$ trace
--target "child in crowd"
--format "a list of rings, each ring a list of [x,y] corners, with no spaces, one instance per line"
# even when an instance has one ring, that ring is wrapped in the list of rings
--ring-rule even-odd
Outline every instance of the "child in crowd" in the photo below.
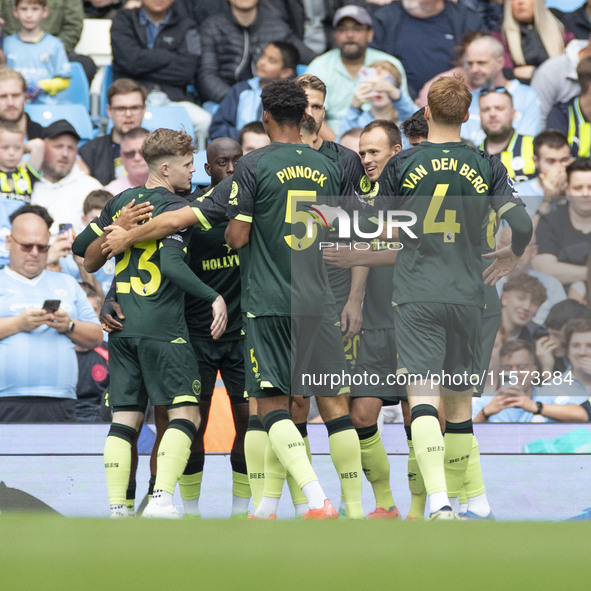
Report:
[[[362,79],[355,92],[351,104],[340,121],[339,134],[343,135],[348,130],[357,127],[364,127],[371,122],[378,119],[382,119],[398,123],[410,117],[418,108],[412,101],[408,93],[401,91],[402,76],[398,69],[391,63],[387,61],[378,61],[373,63],[367,68],[363,69],[360,75]]]
[[[22,73],[27,82],[28,88],[27,95],[31,102],[40,103],[53,103],[58,102],[59,93],[68,88],[70,83],[70,66],[63,43],[57,38],[43,31],[40,25],[42,19],[47,18],[49,11],[46,0],[14,0],[13,15],[21,24],[20,31],[16,34],[8,36],[4,41],[4,50],[7,66]]]
[[[74,237],[71,233],[63,233],[58,236],[52,245],[48,259],[48,266],[53,265],[50,270],[59,271],[72,276],[79,282],[86,282],[92,285],[101,296],[109,291],[115,272],[115,258],[110,259],[95,273],[91,276],[83,269],[83,259],[75,257],[70,253]],[[92,220],[99,217],[105,205],[113,196],[109,191],[99,189],[90,192],[85,199],[83,205],[83,215],[81,219],[84,227],[88,225]],[[101,289],[96,289],[99,285]]]
[[[248,80],[240,82],[234,85],[222,101],[212,120],[209,134],[210,140],[220,137],[229,137],[238,141],[240,129],[249,122],[262,120],[262,108],[260,96],[263,86],[273,80],[293,78],[295,76],[299,59],[299,52],[292,44],[281,41],[269,43],[256,63],[254,77]]]
[[[10,232],[11,225],[8,217],[22,205],[30,203],[33,185],[40,176],[40,171],[44,156],[44,143],[42,139],[33,139],[25,143],[23,133],[16,123],[2,122],[0,126],[0,265],[6,265],[9,261],[9,254],[5,247],[5,238]],[[31,154],[28,162],[24,163],[22,160],[25,153]]]

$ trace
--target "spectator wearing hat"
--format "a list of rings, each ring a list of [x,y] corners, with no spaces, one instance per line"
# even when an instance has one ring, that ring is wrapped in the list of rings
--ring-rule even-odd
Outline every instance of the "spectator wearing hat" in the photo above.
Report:
[[[83,212],[83,202],[88,193],[102,187],[99,181],[82,172],[76,164],[78,152],[77,148],[80,137],[72,125],[64,119],[54,122],[45,129],[45,153],[42,165],[43,176],[35,185],[32,196],[32,203],[45,207],[54,219],[54,223],[51,229],[53,234],[57,234],[59,224],[71,223],[75,232],[82,230],[81,219]]]
[[[400,93],[408,93],[406,76],[402,62],[393,56],[369,47],[374,35],[372,19],[368,11],[361,6],[347,5],[336,11],[333,20],[333,37],[337,47],[314,59],[305,73],[317,76],[324,82],[327,88],[325,105],[326,109],[326,125],[322,125],[321,132],[322,139],[335,140],[339,129],[340,120],[345,114],[353,99],[354,94],[361,81],[372,76],[368,69],[373,62],[384,61],[392,63],[401,74]]]

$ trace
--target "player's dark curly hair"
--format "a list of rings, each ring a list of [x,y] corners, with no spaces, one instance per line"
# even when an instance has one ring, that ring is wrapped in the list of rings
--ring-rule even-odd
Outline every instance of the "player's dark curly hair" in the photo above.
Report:
[[[428,125],[424,116],[425,108],[423,107],[417,111],[402,123],[401,126],[403,132],[409,140],[416,138],[428,138]]]
[[[261,94],[261,98],[263,110],[268,112],[276,122],[280,125],[294,124],[299,125],[305,112],[307,105],[307,97],[305,91],[291,80],[278,80],[271,82],[264,87]]]

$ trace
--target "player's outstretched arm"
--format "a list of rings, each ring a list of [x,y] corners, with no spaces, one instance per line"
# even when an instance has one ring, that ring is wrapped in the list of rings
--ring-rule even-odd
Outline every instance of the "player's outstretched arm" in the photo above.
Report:
[[[512,240],[510,245],[494,252],[483,255],[483,258],[495,259],[493,263],[483,271],[483,276],[485,279],[484,283],[488,285],[495,285],[500,278],[507,275],[513,271],[531,239],[533,230],[532,222],[522,205],[513,207],[507,211],[502,216],[508,223],[512,231]]]
[[[182,290],[198,298],[203,299],[212,303],[212,311],[214,319],[211,328],[211,334],[214,339],[219,339],[225,330],[227,322],[227,311],[225,302],[219,294],[202,281],[195,275],[184,261],[185,254],[183,250],[177,247],[171,246],[169,247],[165,246],[160,249],[160,264],[162,275],[164,276]]]
[[[199,221],[196,216],[191,207],[187,206],[177,210],[165,212],[152,219],[147,223],[139,225],[127,231],[115,226],[109,226],[104,230],[110,232],[106,238],[102,249],[106,259],[124,251],[131,246],[138,243],[153,239],[160,239],[170,235],[181,229],[191,226]]]
[[[379,251],[365,250],[357,250],[349,244],[341,243],[337,243],[336,245],[323,249],[323,257],[325,262],[334,266],[348,268],[358,266],[376,267],[379,266],[391,266],[396,263],[397,251],[388,249]]]

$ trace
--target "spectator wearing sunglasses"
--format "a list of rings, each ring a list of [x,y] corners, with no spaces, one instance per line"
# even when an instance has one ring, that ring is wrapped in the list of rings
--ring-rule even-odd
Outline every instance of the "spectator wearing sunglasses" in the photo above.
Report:
[[[0,423],[13,422],[64,422],[74,420],[78,371],[75,347],[90,348],[98,347],[102,342],[102,331],[96,315],[85,294],[73,278],[66,275],[45,270],[49,247],[50,227],[54,221],[44,207],[26,204],[10,215],[11,230],[5,241],[9,252],[9,264],[0,270],[0,375]]]
[[[129,131],[122,136],[120,147],[120,154],[121,162],[126,174],[114,180],[104,188],[114,195],[117,195],[125,190],[143,185],[146,181],[149,173],[148,166],[143,157],[141,151],[142,144],[149,133],[146,129],[139,127]]]
[[[540,100],[537,92],[530,87],[515,80],[509,80],[503,75],[504,51],[502,43],[493,37],[488,35],[477,38],[467,46],[464,58],[464,67],[471,88],[477,89],[472,92],[472,102],[469,109],[470,115],[468,121],[462,125],[461,137],[478,145],[484,140],[485,136],[480,124],[479,101],[479,89],[505,89],[511,94],[515,111],[514,126],[516,133],[527,136],[536,136],[541,130]]]

